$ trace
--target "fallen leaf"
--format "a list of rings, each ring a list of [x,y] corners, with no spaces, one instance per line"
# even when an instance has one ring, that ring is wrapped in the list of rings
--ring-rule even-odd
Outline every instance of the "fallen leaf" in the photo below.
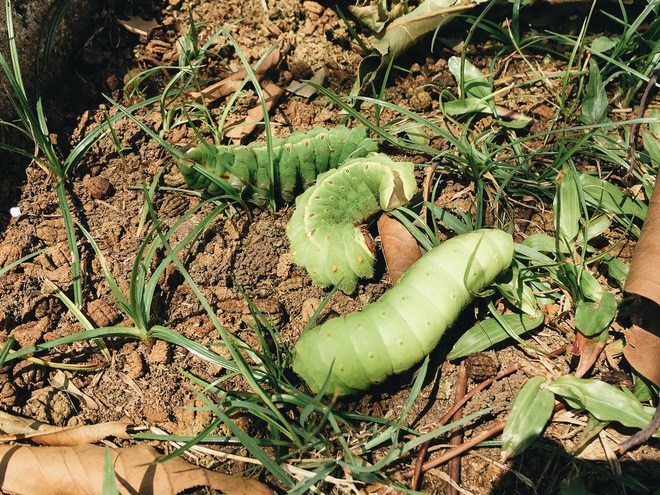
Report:
[[[660,368],[657,364],[660,353],[660,198],[660,188],[656,186],[652,195],[647,213],[638,242],[636,246],[625,286],[625,292],[641,296],[641,302],[634,311],[641,317],[640,322],[625,332],[626,340],[624,355],[632,367],[649,380],[660,386]]]
[[[625,286],[625,290],[629,293],[639,295],[660,305],[660,188],[656,186],[650,200],[648,210],[638,242],[636,246]]]
[[[363,58],[359,66],[357,78],[350,95],[356,95],[383,73],[393,60],[416,44],[421,38],[438,27],[447,18],[461,13],[473,7],[484,0],[478,0],[473,2],[463,3],[456,0],[428,0],[409,13],[395,20],[370,41],[375,51]]]
[[[151,30],[156,28],[161,25],[155,20],[149,20],[147,21],[138,16],[131,16],[127,20],[117,19],[118,23],[130,32],[142,36],[147,36]]]
[[[78,445],[96,442],[108,437],[127,439],[131,438],[127,430],[129,423],[123,422],[108,422],[91,425],[85,425],[70,427],[57,427],[31,419],[15,416],[0,411],[0,430],[5,434],[0,436],[0,442],[4,442],[29,439],[33,442],[41,445],[62,446]]]
[[[641,303],[641,308],[636,311],[640,319],[640,325],[635,325],[624,331],[626,345],[623,352],[626,359],[636,371],[660,387],[660,366],[658,366],[658,360],[660,356],[660,305],[644,298]]]
[[[383,213],[378,220],[378,229],[389,275],[393,282],[396,282],[401,275],[416,261],[421,257],[421,253],[418,243],[406,227],[397,220]]]
[[[40,432],[48,433],[52,431],[56,428],[48,424],[37,421],[29,418],[13,415],[3,411],[0,411],[0,432],[5,435],[16,435]]]
[[[106,448],[94,445],[85,445],[73,447],[39,447],[7,445],[0,447],[0,461],[3,475],[0,479],[0,489],[4,493],[15,495],[52,495],[58,494],[95,495],[102,493]],[[178,457],[161,463],[150,464],[160,457],[158,452],[151,447],[138,446],[122,449],[108,449],[111,455],[118,490],[120,494],[163,495],[173,495],[195,487],[209,487],[229,495],[264,495],[273,493],[266,487],[254,479],[222,474],[195,466]]]
[[[241,85],[243,80],[247,76],[247,72],[244,68],[235,73],[205,88],[200,92],[192,92],[191,95],[196,102],[204,102],[208,105],[218,99],[229,95],[236,91]],[[258,82],[262,80],[268,70],[279,63],[281,56],[280,50],[274,49],[259,66],[252,69]]]
[[[593,367],[604,348],[607,342],[608,335],[608,331],[606,330],[589,338],[580,332],[576,332],[572,353],[576,355],[580,356],[579,362],[574,376],[581,378]]]
[[[286,90],[296,95],[301,97],[308,98],[317,93],[317,89],[312,86],[305,81],[301,81],[293,80],[286,89]],[[325,69],[322,67],[314,73],[310,81],[320,86],[323,85],[325,77]]]
[[[262,123],[264,115],[262,106],[260,104],[248,110],[247,117],[244,121],[246,123],[237,125],[225,133],[225,136],[230,139],[236,144],[240,142],[244,138],[253,132],[256,127]],[[268,111],[272,110],[284,93],[285,92],[273,83],[268,83],[263,88],[263,92],[265,99],[266,107]]]
[[[77,387],[73,384],[62,370],[58,370],[54,376],[48,382],[55,388],[66,392],[77,399],[88,408],[94,410],[98,409],[98,404],[88,395],[84,393]]]

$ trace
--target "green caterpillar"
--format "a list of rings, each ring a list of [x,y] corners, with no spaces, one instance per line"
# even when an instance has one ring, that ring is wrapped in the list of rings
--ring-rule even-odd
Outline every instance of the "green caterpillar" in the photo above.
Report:
[[[306,269],[315,283],[323,288],[333,284],[346,293],[354,292],[358,279],[373,276],[374,255],[358,225],[380,210],[387,211],[407,203],[417,190],[413,164],[409,162],[395,162],[385,155],[374,153],[366,157],[349,159],[340,168],[328,171],[318,176],[316,184],[308,189],[296,199],[296,209],[287,226],[287,232],[291,245],[291,260]]]
[[[198,171],[192,165],[196,163],[204,166],[225,180],[238,191],[251,190],[254,200],[262,201],[276,193],[286,202],[293,201],[297,189],[305,189],[314,183],[317,175],[330,169],[335,168],[350,156],[357,157],[366,155],[377,150],[377,141],[366,136],[366,127],[360,126],[350,129],[343,126],[338,126],[332,129],[315,128],[307,133],[293,133],[285,139],[272,139],[272,155],[275,177],[273,182],[269,170],[269,157],[267,145],[260,143],[251,143],[247,145],[223,145],[217,146],[205,143],[186,152],[186,159],[179,160],[177,164],[187,184],[196,189],[203,189],[213,196],[222,193],[221,189]]]
[[[318,392],[329,377],[326,394],[352,394],[384,381],[390,375],[407,370],[432,351],[444,334],[475,295],[491,283],[496,276],[510,265],[514,250],[513,240],[510,234],[497,230],[477,230],[451,239],[430,251],[408,269],[392,288],[377,301],[365,307],[362,311],[335,318],[304,333],[293,348],[293,368],[307,383],[314,392]]]

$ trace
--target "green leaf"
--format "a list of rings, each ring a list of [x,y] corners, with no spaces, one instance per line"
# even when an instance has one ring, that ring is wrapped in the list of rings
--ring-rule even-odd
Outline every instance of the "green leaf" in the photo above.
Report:
[[[461,95],[464,99],[471,98],[478,100],[490,99],[492,103],[492,88],[490,82],[481,72],[481,71],[467,60],[455,56],[448,59],[448,67],[459,86],[463,88],[464,94]]]
[[[495,284],[502,295],[512,304],[517,308],[532,317],[537,316],[539,311],[537,301],[532,289],[520,276],[520,270],[514,268],[503,276],[509,275],[505,282],[502,278]]]
[[[634,394],[637,400],[641,402],[650,402],[653,398],[658,396],[658,388],[649,381],[637,374],[633,371],[632,375],[634,384]]]
[[[615,185],[608,182],[587,174],[578,174],[577,179],[584,193],[587,204],[607,213],[624,216],[631,215],[643,221],[647,215],[648,206],[642,201],[628,197]]]
[[[461,115],[473,113],[492,113],[492,110],[489,104],[485,100],[469,97],[462,99],[445,102],[443,108],[444,113],[451,115]]]
[[[608,273],[609,277],[613,279],[616,283],[619,288],[623,289],[626,279],[628,274],[629,268],[623,261],[610,255],[604,255],[602,261],[607,265]]]
[[[503,461],[522,452],[538,438],[552,414],[554,405],[554,394],[545,387],[545,376],[536,376],[528,380],[517,394],[506,422],[502,437],[502,457]]]
[[[578,302],[575,315],[575,326],[584,335],[590,337],[599,334],[607,328],[613,320],[617,312],[617,304],[614,295],[608,292],[603,292],[601,300],[597,302],[582,300]]]
[[[103,495],[118,495],[119,492],[116,485],[116,476],[114,468],[113,461],[110,451],[109,447],[106,447],[104,459],[103,479],[102,490]]]
[[[594,302],[596,301],[600,301],[603,293],[602,287],[595,277],[588,270],[580,270],[579,272],[580,280],[579,287],[583,299]]]
[[[569,481],[566,480],[561,482],[560,487],[560,495],[597,495],[587,489],[584,482],[582,478],[576,478]]]
[[[660,139],[660,109],[655,108],[650,110],[649,118],[655,119],[655,121],[648,124],[649,130],[655,138]]]
[[[520,335],[526,332],[534,329],[540,326],[544,320],[543,314],[533,317],[526,315],[509,314],[498,316],[499,319],[489,318],[478,323],[461,336],[452,349],[447,358],[451,360],[467,356],[474,353],[482,351],[510,337],[512,333],[516,335]],[[507,324],[507,330],[502,326],[498,319]]]
[[[499,122],[503,127],[511,129],[522,129],[528,126],[533,120],[531,117],[524,116],[520,116],[509,120],[500,119]]]
[[[650,132],[644,131],[642,133],[643,145],[645,149],[648,153],[651,161],[654,167],[660,166],[660,141],[654,136]]]
[[[611,219],[606,215],[599,215],[589,219],[586,228],[586,232],[587,240],[591,240],[601,235],[610,227],[611,223]],[[581,231],[578,237],[577,242],[582,243],[585,231]]]
[[[591,58],[590,63],[590,71],[586,91],[586,96],[582,106],[583,114],[590,123],[601,123],[607,118],[608,106],[607,96],[599,68],[595,58]]]
[[[555,229],[559,238],[560,249],[570,249],[574,242],[578,234],[580,227],[581,212],[580,197],[575,173],[572,167],[566,165],[557,178],[557,193],[554,199],[553,204],[555,219]]]
[[[611,50],[613,48],[618,44],[618,40],[606,36],[602,36],[593,40],[591,47],[591,51],[598,53],[604,53]]]
[[[566,375],[558,378],[547,387],[550,391],[562,397],[573,408],[586,410],[601,421],[617,421],[625,426],[643,429],[648,425],[653,417],[654,409],[645,407],[635,399],[622,391],[604,382],[598,380],[577,378],[573,376]]]
[[[556,242],[555,238],[546,234],[540,233],[538,234],[532,234],[523,240],[522,244],[537,251],[542,252],[554,253],[556,248]],[[562,253],[567,254],[570,252],[566,246],[560,245],[560,249]]]

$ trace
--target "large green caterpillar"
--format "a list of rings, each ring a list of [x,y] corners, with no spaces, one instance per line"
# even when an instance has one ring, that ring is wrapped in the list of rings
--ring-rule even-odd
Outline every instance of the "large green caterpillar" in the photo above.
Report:
[[[366,136],[366,127],[360,126],[350,129],[342,125],[331,129],[318,127],[306,133],[295,132],[285,139],[273,139],[271,153],[275,175],[272,179],[269,167],[269,155],[267,146],[262,143],[251,143],[247,145],[213,145],[205,143],[186,151],[186,159],[177,161],[178,166],[186,182],[195,189],[203,189],[213,196],[222,192],[221,188],[193,167],[194,163],[200,164],[224,179],[236,190],[250,189],[254,199],[262,201],[276,193],[286,202],[293,201],[297,189],[305,189],[313,184],[319,173],[335,168],[350,156],[357,157],[366,155],[377,150],[377,141]]]
[[[417,190],[413,164],[409,162],[395,162],[385,155],[374,153],[366,157],[349,159],[340,168],[328,171],[318,176],[316,184],[308,189],[296,199],[296,209],[287,226],[287,232],[291,245],[291,260],[306,269],[315,283],[323,288],[333,284],[346,293],[354,292],[358,279],[373,276],[374,255],[358,225],[380,210],[387,211],[407,203]]]
[[[491,283],[496,276],[511,264],[514,248],[512,236],[500,230],[477,230],[451,239],[430,251],[408,269],[395,285],[377,301],[365,307],[362,311],[335,318],[303,334],[293,348],[293,368],[307,383],[314,392],[318,392],[329,377],[326,394],[351,394],[383,381],[390,375],[407,370],[433,350],[446,330],[475,295]]]

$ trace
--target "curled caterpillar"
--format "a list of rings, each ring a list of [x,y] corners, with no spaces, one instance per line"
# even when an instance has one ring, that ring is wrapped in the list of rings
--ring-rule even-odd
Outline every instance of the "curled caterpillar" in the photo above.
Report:
[[[392,288],[377,301],[365,307],[362,311],[335,318],[302,334],[293,349],[293,368],[307,383],[314,392],[318,392],[329,376],[326,394],[351,394],[382,382],[390,375],[407,370],[433,350],[446,330],[450,327],[474,296],[492,282],[496,276],[510,265],[514,251],[513,239],[510,234],[497,230],[478,230],[452,238],[427,253],[408,269]]]
[[[247,145],[223,145],[217,146],[205,143],[186,152],[186,160],[179,160],[177,164],[187,184],[196,189],[202,189],[213,195],[219,194],[222,190],[193,167],[193,163],[201,164],[225,180],[238,191],[249,189],[256,201],[267,199],[274,192],[287,202],[293,201],[297,189],[304,189],[313,184],[318,174],[335,168],[350,156],[357,157],[366,155],[377,150],[377,141],[366,136],[366,127],[360,126],[350,129],[342,125],[331,129],[317,127],[307,133],[293,133],[285,139],[274,139],[272,143],[272,157],[275,174],[274,183],[269,172],[269,158],[267,145],[260,143],[251,143]]]
[[[385,155],[376,153],[366,157],[349,159],[340,168],[328,171],[318,176],[317,182],[296,199],[296,209],[287,226],[287,232],[291,245],[291,260],[306,269],[315,283],[323,288],[333,284],[346,293],[354,292],[358,279],[373,276],[374,255],[358,225],[379,211],[387,211],[407,203],[417,190],[413,164],[409,162],[395,162]]]

